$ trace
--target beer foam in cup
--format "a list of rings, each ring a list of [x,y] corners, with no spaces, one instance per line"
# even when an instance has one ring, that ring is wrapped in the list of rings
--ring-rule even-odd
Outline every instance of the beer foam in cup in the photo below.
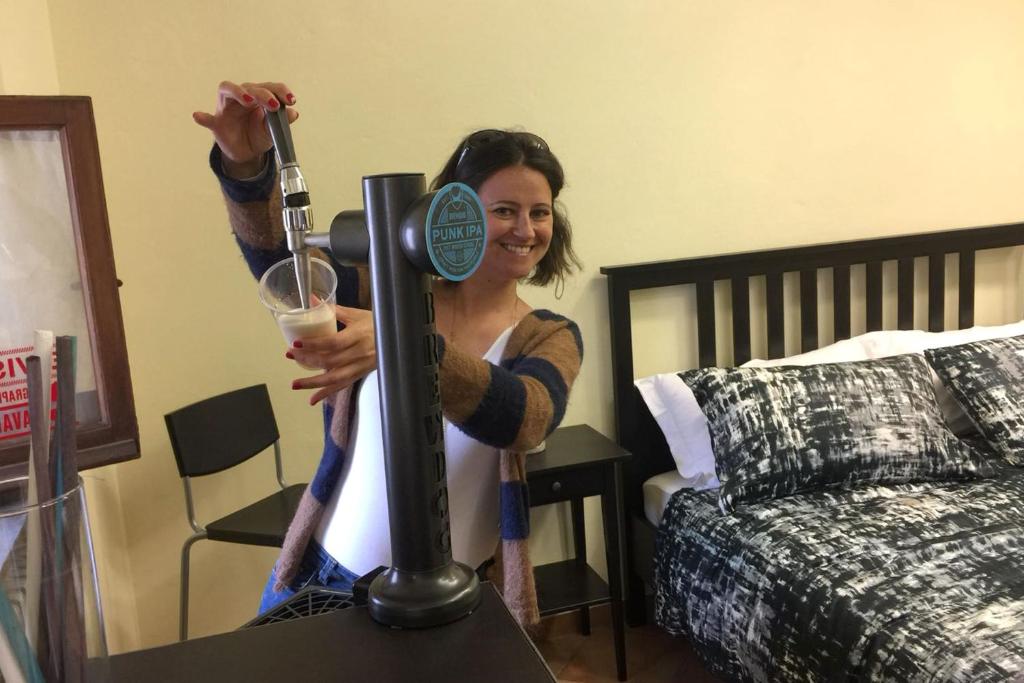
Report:
[[[276,317],[279,328],[290,346],[297,339],[307,339],[327,336],[337,332],[336,319],[333,305],[324,302],[310,309],[297,308],[286,312],[278,313]],[[317,369],[300,363],[304,368],[312,370]]]

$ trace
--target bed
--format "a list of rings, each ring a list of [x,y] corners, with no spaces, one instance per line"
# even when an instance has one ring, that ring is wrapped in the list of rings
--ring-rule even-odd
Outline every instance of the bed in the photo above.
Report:
[[[711,368],[722,355],[737,365],[750,361],[758,324],[752,324],[752,287],[763,283],[766,356],[778,359],[785,355],[787,331],[796,329],[801,353],[819,348],[819,316],[826,305],[833,320],[831,342],[850,339],[862,298],[865,332],[882,331],[883,321],[894,318],[897,331],[914,328],[915,304],[925,300],[928,332],[946,329],[946,271],[954,272],[955,329],[974,326],[977,251],[1024,245],[1024,223],[691,259],[602,267],[608,286],[616,439],[634,455],[626,467],[628,615],[633,625],[652,617],[668,632],[687,635],[709,670],[726,680],[891,680],[990,681],[1012,680],[1024,671],[1024,468],[1011,465],[978,434],[957,435],[948,448],[971,455],[973,474],[819,487],[737,504],[723,515],[721,491],[683,489],[665,435],[635,386],[631,292],[689,284],[695,287],[697,354],[700,368]],[[731,324],[731,334],[720,333],[723,298]],[[783,284],[796,272],[795,297]],[[794,301],[800,324],[787,323]],[[895,305],[896,316],[882,314],[889,301]],[[780,367],[773,378],[790,371]]]

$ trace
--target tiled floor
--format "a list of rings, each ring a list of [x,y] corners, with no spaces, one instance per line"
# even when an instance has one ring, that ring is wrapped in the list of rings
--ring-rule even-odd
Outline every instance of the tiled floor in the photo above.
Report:
[[[608,607],[604,606],[591,609],[591,635],[585,636],[579,634],[575,615],[560,615],[547,623],[548,636],[538,642],[538,647],[558,681],[568,683],[613,683],[617,681],[614,649]],[[629,681],[639,683],[720,683],[717,679],[708,674],[685,638],[671,637],[653,624],[626,629],[627,666]]]

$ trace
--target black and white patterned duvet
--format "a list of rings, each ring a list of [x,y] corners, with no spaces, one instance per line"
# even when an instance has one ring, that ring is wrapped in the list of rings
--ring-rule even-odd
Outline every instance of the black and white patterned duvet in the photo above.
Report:
[[[1007,468],[994,479],[969,482],[877,486],[856,491],[807,494],[740,507],[730,516],[721,515],[714,492],[677,492],[668,505],[659,531],[656,558],[656,621],[669,632],[688,636],[710,669],[727,680],[786,681],[1005,681],[1024,673],[1024,470]]]

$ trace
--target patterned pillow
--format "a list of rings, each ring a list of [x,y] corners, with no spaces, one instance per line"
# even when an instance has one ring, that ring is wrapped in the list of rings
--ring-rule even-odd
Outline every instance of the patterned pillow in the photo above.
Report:
[[[740,501],[753,502],[819,489],[990,476],[992,470],[973,449],[959,441],[946,426],[934,395],[927,363],[919,353],[881,359],[801,367],[785,366],[770,368],[707,368],[680,373],[708,418],[720,481],[719,500],[723,512],[731,511]]]
[[[1024,465],[1024,359],[1024,336],[987,340],[955,346],[925,350],[929,362],[991,446],[1013,465]]]

